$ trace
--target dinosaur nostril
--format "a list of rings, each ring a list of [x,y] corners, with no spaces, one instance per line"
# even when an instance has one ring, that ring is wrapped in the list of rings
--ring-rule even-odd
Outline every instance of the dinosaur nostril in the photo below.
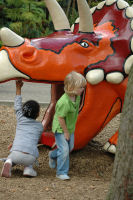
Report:
[[[36,57],[36,51],[32,48],[28,48],[30,49],[24,50],[23,53],[22,51],[20,56],[22,61],[24,62],[28,62],[29,63],[34,61]]]
[[[28,59],[29,58],[33,56],[33,52],[25,52],[24,54],[23,52],[23,57]]]

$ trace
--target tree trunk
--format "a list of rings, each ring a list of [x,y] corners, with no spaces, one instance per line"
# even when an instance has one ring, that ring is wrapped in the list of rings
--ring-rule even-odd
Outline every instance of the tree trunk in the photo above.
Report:
[[[119,135],[117,149],[114,164],[113,174],[112,177],[111,184],[108,195],[106,199],[107,200],[133,200],[133,66],[130,72],[126,94],[121,119],[119,131]]]

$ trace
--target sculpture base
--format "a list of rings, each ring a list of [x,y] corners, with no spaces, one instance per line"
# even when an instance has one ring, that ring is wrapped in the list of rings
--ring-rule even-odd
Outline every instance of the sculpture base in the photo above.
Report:
[[[55,138],[54,133],[50,132],[43,132],[40,140],[40,143],[50,147],[52,148],[55,143]]]

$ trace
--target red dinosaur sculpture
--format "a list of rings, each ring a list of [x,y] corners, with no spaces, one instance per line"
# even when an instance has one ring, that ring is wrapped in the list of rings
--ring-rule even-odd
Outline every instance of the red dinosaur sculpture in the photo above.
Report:
[[[56,102],[63,92],[63,82],[66,75],[73,70],[74,70],[84,75],[88,81],[87,86],[82,98],[80,109],[75,132],[75,149],[83,148],[87,143],[99,133],[114,116],[121,112],[126,89],[128,76],[130,69],[133,64],[133,8],[128,5],[128,3],[122,0],[109,0],[101,2],[95,7],[90,10],[86,0],[77,0],[80,20],[77,20],[71,29],[67,18],[63,11],[56,0],[45,0],[46,5],[51,15],[55,28],[55,32],[44,38],[28,39],[24,39],[7,28],[2,28],[0,31],[0,36],[4,45],[0,51],[0,82],[8,81],[19,77],[32,82],[44,82],[52,84],[51,95],[51,102],[47,109],[42,122],[44,126],[44,132],[42,135],[41,142],[50,146],[52,146],[54,142],[54,137],[50,130]],[[104,148],[110,152],[115,153],[118,134],[117,133],[105,144]]]

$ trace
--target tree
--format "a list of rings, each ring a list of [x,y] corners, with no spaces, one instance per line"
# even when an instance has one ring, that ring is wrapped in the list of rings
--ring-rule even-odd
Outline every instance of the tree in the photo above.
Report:
[[[23,37],[33,38],[38,37],[44,36],[45,34],[46,29],[48,28],[49,22],[46,18],[45,6],[44,1],[26,0],[18,0],[20,1],[12,0],[0,0],[0,18],[1,16],[0,27],[6,26],[15,32]]]
[[[126,93],[125,98],[122,114],[121,123],[120,121],[119,135],[117,149],[114,164],[113,174],[112,177],[111,184],[108,195],[107,200],[133,200],[133,65],[132,67],[129,76],[128,84]]]

